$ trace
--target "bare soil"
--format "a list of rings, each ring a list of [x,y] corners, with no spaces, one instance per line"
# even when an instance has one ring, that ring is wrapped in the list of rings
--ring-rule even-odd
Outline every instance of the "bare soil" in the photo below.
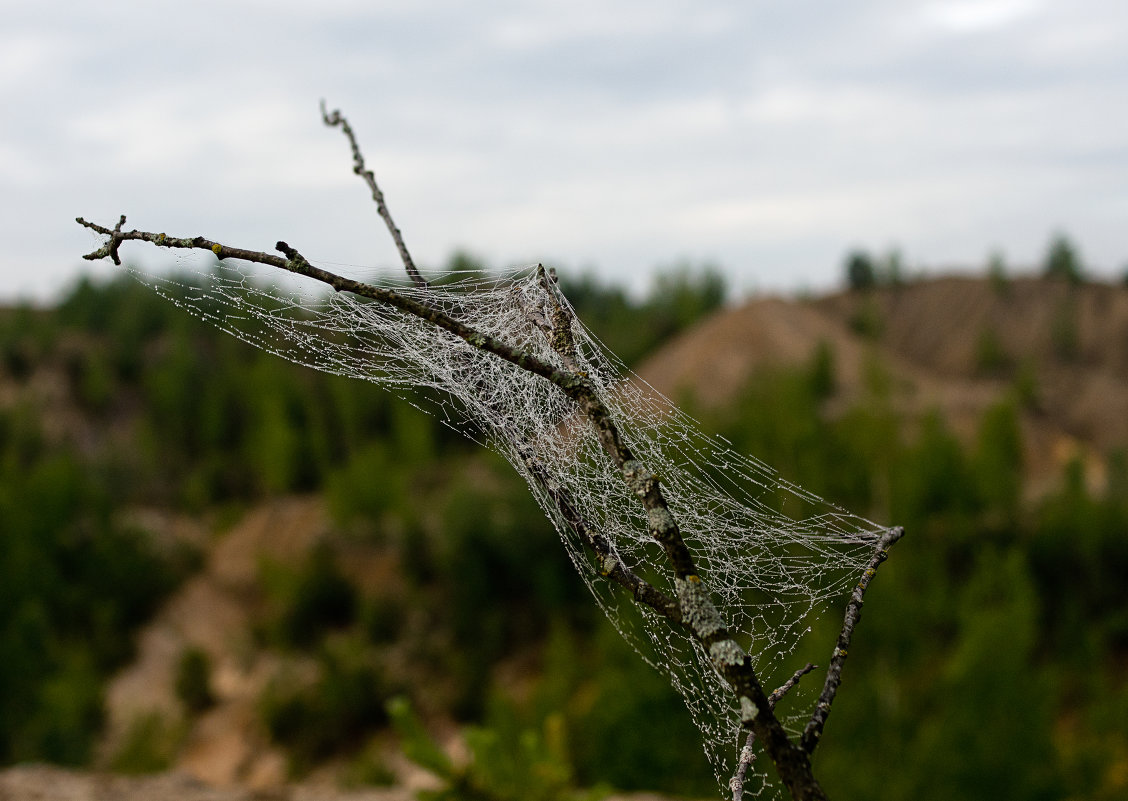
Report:
[[[965,442],[972,442],[985,409],[1015,393],[1015,385],[1025,380],[1034,396],[1019,404],[1025,444],[1026,484],[1031,495],[1039,496],[1058,483],[1065,463],[1080,457],[1093,490],[1103,488],[1103,458],[1113,450],[1128,447],[1128,287],[1097,284],[1078,286],[1032,278],[1014,279],[1000,286],[983,279],[951,277],[865,293],[845,292],[814,300],[756,298],[715,315],[658,351],[638,369],[639,377],[676,402],[688,397],[704,408],[719,408],[734,401],[760,369],[809,363],[821,342],[833,348],[838,392],[828,407],[828,414],[866,401],[873,363],[882,363],[890,379],[892,406],[911,420],[935,410]],[[858,321],[864,317],[878,328],[872,336],[858,333]],[[994,340],[994,365],[986,359],[987,342]]]

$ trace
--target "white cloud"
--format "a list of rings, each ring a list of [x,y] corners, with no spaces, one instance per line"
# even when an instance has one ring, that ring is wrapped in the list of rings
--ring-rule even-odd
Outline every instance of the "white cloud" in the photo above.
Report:
[[[966,33],[984,31],[1006,26],[1028,17],[1037,12],[1041,3],[1036,0],[946,0],[942,2],[929,2],[921,10],[921,17],[925,24],[960,33]]]
[[[10,31],[0,36],[0,93],[6,94],[15,90],[24,91],[46,72],[63,68],[68,60],[67,42],[61,37],[47,32],[26,32]]]
[[[0,236],[7,241],[38,231],[33,246],[0,262],[0,302],[37,276],[75,269],[89,242],[70,222],[76,214],[129,214],[168,231],[217,233],[258,247],[287,235],[328,258],[351,262],[395,258],[391,246],[373,244],[373,212],[339,133],[322,128],[315,107],[321,95],[349,116],[419,259],[435,265],[457,244],[502,260],[541,258],[637,274],[679,256],[721,258],[732,272],[828,282],[837,277],[840,252],[852,244],[900,244],[923,259],[978,258],[996,243],[1017,254],[1025,237],[1037,251],[1055,226],[1075,232],[1088,258],[1111,267],[1124,263],[1128,247],[1110,209],[1123,208],[1128,175],[1125,42],[1128,38],[1128,7],[1117,0],[1077,0],[1069,5],[1005,0],[912,3],[872,0],[855,3],[611,2],[480,3],[334,0],[330,5],[207,1],[192,8],[123,0],[61,16],[45,3],[13,11],[0,38]]]
[[[23,191],[34,190],[36,186],[46,180],[49,172],[47,166],[37,162],[33,155],[23,152],[17,146],[0,141],[0,183],[6,185],[11,189],[19,189]]]
[[[552,2],[528,4],[505,14],[495,15],[486,25],[488,41],[497,46],[519,50],[545,49],[584,40],[614,40],[623,42],[672,33],[695,36],[709,36],[723,31],[733,23],[734,15],[730,9],[689,2],[661,3],[631,1],[610,3],[599,0],[556,0]]]

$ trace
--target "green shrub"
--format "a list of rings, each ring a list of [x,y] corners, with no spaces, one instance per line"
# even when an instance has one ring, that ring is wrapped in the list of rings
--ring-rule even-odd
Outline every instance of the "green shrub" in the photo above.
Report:
[[[360,606],[356,588],[338,567],[332,548],[323,541],[315,546],[300,570],[294,571],[277,564],[264,563],[262,577],[271,598],[274,614],[266,626],[266,632],[271,641],[286,648],[308,648],[320,642],[329,632],[346,628],[355,621]]]
[[[686,329],[696,321],[709,315],[723,305],[727,292],[726,282],[720,270],[712,265],[706,265],[698,270],[685,263],[656,272],[646,303],[648,315],[655,323],[656,339],[661,341],[678,332]]]
[[[871,297],[867,297],[859,303],[850,317],[848,323],[852,331],[867,339],[876,340],[880,339],[884,329],[884,321],[879,304]]]
[[[988,282],[994,294],[1001,297],[1008,297],[1012,288],[1011,280],[1007,272],[1007,266],[1002,252],[996,250],[991,253],[988,260],[987,268]]]
[[[820,340],[811,359],[809,369],[812,394],[816,400],[823,401],[835,395],[837,384],[834,347],[825,340]]]
[[[35,417],[0,413],[0,609],[5,610],[0,619],[0,764],[18,760],[49,760],[72,764],[86,763],[102,721],[102,681],[133,655],[133,632],[187,573],[175,556],[158,552],[148,534],[119,527],[112,498],[99,483],[97,474],[70,452],[50,447],[37,433]]]
[[[913,446],[905,450],[895,470],[892,483],[891,516],[910,530],[920,531],[927,528],[951,527],[962,534],[968,532],[975,514],[982,508],[975,473],[961,445],[937,413],[926,415],[922,423],[920,434]]]
[[[870,498],[870,478],[865,472],[841,469],[842,464],[855,462],[863,456],[855,451],[859,445],[843,434],[839,427],[822,418],[821,402],[834,387],[833,352],[827,347],[820,347],[807,367],[798,369],[762,369],[751,376],[736,402],[727,413],[713,413],[711,423],[740,452],[753,454],[774,467],[789,481],[802,476],[805,488],[839,503],[866,508]],[[788,492],[766,488],[758,500],[800,516],[807,510]]]
[[[1011,393],[1019,407],[1024,410],[1032,412],[1040,412],[1042,408],[1042,395],[1039,384],[1037,368],[1031,360],[1025,360],[1019,368],[1012,384]]]
[[[336,520],[346,526],[355,526],[372,531],[379,531],[385,515],[394,510],[399,511],[405,506],[411,475],[395,457],[385,442],[373,442],[355,452],[345,464],[328,475],[326,487],[330,508]]]
[[[1067,465],[1062,489],[1044,499],[1036,510],[1033,530],[1028,546],[1033,571],[1045,597],[1055,599],[1047,606],[1046,621],[1048,630],[1062,654],[1071,657],[1084,653],[1086,639],[1094,638],[1105,647],[1128,648],[1128,592],[1124,579],[1128,569],[1128,502],[1123,496],[1105,493],[1103,497],[1093,497],[1086,488],[1084,464],[1078,457]]]
[[[877,271],[872,257],[867,252],[856,250],[848,254],[845,261],[845,269],[847,284],[850,289],[857,291],[868,291],[877,285]]]
[[[681,697],[674,691],[666,677],[644,662],[609,624],[600,626],[597,637],[588,645],[580,662],[584,679],[575,690],[565,711],[568,731],[572,733],[572,751],[578,779],[584,784],[605,783],[625,791],[661,788],[666,792],[702,798],[716,791],[715,779],[701,743],[701,738]]]
[[[182,652],[178,661],[175,678],[175,693],[188,713],[197,713],[207,710],[216,702],[211,689],[210,676],[211,669],[210,660],[206,652],[198,647],[187,647]]]
[[[158,711],[139,716],[132,721],[121,744],[110,760],[109,767],[117,773],[132,774],[146,774],[163,772],[172,766],[177,744],[181,738],[181,733],[164,719]]]
[[[1052,239],[1047,249],[1044,264],[1044,272],[1047,277],[1063,280],[1072,286],[1080,285],[1084,280],[1083,270],[1077,249],[1068,237],[1063,234],[1057,234]]]
[[[1017,411],[1012,402],[1004,401],[993,406],[986,410],[980,422],[974,459],[974,469],[977,475],[978,493],[989,511],[994,511],[1000,515],[1002,523],[1011,526],[1016,525],[1021,499],[1023,460],[1023,446]]]
[[[5,721],[19,726],[10,745],[11,759],[22,761],[35,759],[75,766],[86,764],[92,756],[95,738],[104,721],[104,714],[101,682],[103,677],[95,670],[88,655],[73,645],[64,656],[65,662],[60,666],[52,665],[48,675],[34,677],[31,682],[36,694],[31,714],[23,720]]]
[[[551,715],[537,728],[475,726],[463,729],[462,736],[469,752],[469,759],[463,764],[455,763],[425,730],[406,698],[398,697],[388,702],[388,712],[401,739],[401,747],[408,758],[441,780],[441,788],[419,792],[419,798],[430,801],[596,801],[606,795],[606,790],[599,788],[586,792],[576,790],[573,772],[568,756],[564,723],[560,714]]]
[[[1014,360],[1005,350],[997,331],[990,326],[981,331],[976,341],[974,358],[975,372],[983,376],[1000,377],[1010,373],[1014,365]]]
[[[385,704],[389,694],[383,673],[370,652],[346,639],[325,644],[318,657],[319,677],[310,685],[297,684],[283,676],[270,683],[259,700],[260,715],[271,740],[288,749],[295,772],[302,772],[317,762],[335,754],[353,752],[363,744],[365,735],[385,725],[388,720]]]
[[[1050,340],[1053,352],[1057,359],[1064,363],[1070,363],[1076,361],[1080,354],[1080,340],[1077,305],[1074,298],[1065,298],[1055,308],[1051,321]]]
[[[1038,598],[1022,553],[1013,550],[999,553],[989,549],[980,552],[972,573],[955,602],[958,608],[958,640],[945,656],[933,686],[934,698],[961,698],[967,701],[926,716],[916,727],[907,762],[903,763],[895,783],[909,788],[908,798],[941,801],[973,795],[980,798],[1054,799],[1062,797],[1063,788],[1056,770],[1052,737],[1056,694],[1052,675],[1036,660]]]
[[[31,347],[25,339],[6,338],[0,344],[0,365],[7,374],[17,381],[25,381],[33,372],[35,360]]]

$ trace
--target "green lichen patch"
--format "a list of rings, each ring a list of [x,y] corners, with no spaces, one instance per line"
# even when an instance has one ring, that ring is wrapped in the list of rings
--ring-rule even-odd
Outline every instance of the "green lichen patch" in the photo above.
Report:
[[[758,714],[758,709],[749,697],[741,695],[739,699],[741,721],[746,724],[750,723],[755,720]]]
[[[725,639],[716,642],[709,646],[709,657],[718,671],[723,674],[727,668],[743,664],[745,656],[743,649],[732,639]]]
[[[724,629],[724,624],[705,587],[698,576],[690,575],[683,579],[679,578],[675,579],[678,598],[684,621],[693,631],[699,639],[705,640]]]

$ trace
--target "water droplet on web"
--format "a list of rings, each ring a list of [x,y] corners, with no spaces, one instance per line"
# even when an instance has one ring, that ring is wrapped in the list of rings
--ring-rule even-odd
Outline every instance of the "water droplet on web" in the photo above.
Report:
[[[263,280],[270,274],[225,262],[194,284],[139,272],[138,277],[181,307],[253,345],[305,366],[378,384],[505,457],[522,476],[556,528],[579,573],[614,626],[642,657],[669,677],[699,729],[723,791],[740,750],[741,718],[734,698],[700,645],[671,633],[667,620],[627,599],[620,587],[602,578],[545,488],[529,473],[531,462],[544,472],[550,486],[568,492],[578,513],[607,538],[624,564],[658,576],[670,576],[662,551],[648,534],[646,516],[602,448],[593,428],[579,417],[573,403],[552,384],[416,318],[346,293],[328,293],[317,283]],[[781,478],[768,466],[700,430],[698,424],[628,371],[578,319],[573,326],[578,365],[601,396],[638,459],[657,475],[686,541],[702,565],[701,573],[720,614],[739,643],[751,643],[750,655],[765,688],[779,687],[795,670],[786,663],[826,605],[847,593],[874,553],[883,528],[837,508]],[[450,283],[422,290],[399,281],[362,278],[438,308],[455,319],[556,365],[561,362],[536,319],[543,316],[549,300],[534,268],[490,275],[461,276]],[[789,498],[808,515],[801,519],[785,516],[771,499]],[[763,772],[748,775],[744,792],[750,797],[765,791]],[[805,708],[800,697],[818,682],[803,682],[789,696],[788,710]],[[782,720],[793,728],[802,715]],[[658,587],[673,592],[668,577]]]

